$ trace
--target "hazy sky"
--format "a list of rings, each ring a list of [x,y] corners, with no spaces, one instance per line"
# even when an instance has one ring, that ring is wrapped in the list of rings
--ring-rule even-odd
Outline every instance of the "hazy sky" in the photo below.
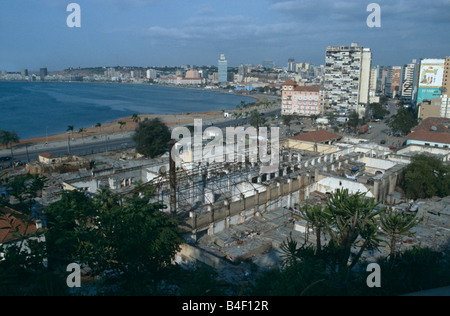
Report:
[[[216,65],[221,53],[225,54],[230,66],[236,66],[242,63],[260,63],[265,59],[273,59],[277,65],[286,65],[289,58],[319,64],[324,64],[326,46],[350,45],[354,41],[373,50],[373,64],[388,65],[399,65],[407,63],[414,59],[450,56],[450,0],[335,0],[157,0],[0,0],[0,70],[19,71],[23,68],[33,70],[48,66],[49,71],[62,70],[69,67],[178,65],[190,64],[201,65]],[[66,9],[70,2],[78,3],[81,8],[81,28],[69,28],[65,22],[69,14]],[[366,23],[368,15],[367,6],[374,2],[381,6],[381,28],[369,28]]]

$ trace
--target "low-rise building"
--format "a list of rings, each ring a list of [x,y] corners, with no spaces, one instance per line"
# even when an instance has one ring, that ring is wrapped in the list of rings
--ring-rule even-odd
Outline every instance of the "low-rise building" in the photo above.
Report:
[[[29,246],[31,241],[41,242],[45,242],[44,232],[41,221],[32,218],[9,207],[2,207],[0,210],[0,261],[4,259],[6,248],[14,246],[20,247],[20,251],[30,253],[31,251]]]

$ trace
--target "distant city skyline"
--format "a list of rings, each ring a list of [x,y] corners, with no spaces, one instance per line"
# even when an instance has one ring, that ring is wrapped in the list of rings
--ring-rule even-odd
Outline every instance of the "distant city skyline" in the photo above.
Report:
[[[410,63],[412,59],[431,58],[444,58],[450,55],[450,43],[449,38],[450,20],[448,16],[450,0],[419,1],[415,0],[377,1],[381,9],[381,28],[369,28],[366,23],[368,15],[367,6],[374,1],[286,0],[256,0],[236,1],[196,0],[192,1],[174,0],[74,0],[70,1],[52,0],[17,0],[0,2],[0,70],[20,72],[22,68],[36,71],[45,66],[49,72],[73,68],[124,66],[146,67],[150,66],[217,65],[217,59],[223,53],[227,58],[229,67],[237,67],[241,64],[260,64],[267,59],[273,60],[276,65],[287,66],[289,58],[299,62],[308,62],[318,65],[325,63],[325,53],[328,46],[348,45],[354,41],[373,50],[373,65],[402,65]],[[81,28],[69,28],[65,22],[69,14],[66,10],[70,2],[77,2],[81,8]]]

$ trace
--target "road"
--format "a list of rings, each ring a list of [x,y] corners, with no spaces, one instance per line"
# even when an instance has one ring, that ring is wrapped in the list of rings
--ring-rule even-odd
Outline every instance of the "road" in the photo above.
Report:
[[[369,133],[364,134],[359,136],[361,138],[366,139],[379,144],[384,140],[385,142],[384,146],[391,147],[397,147],[395,148],[401,147],[404,141],[405,141],[405,137],[388,136],[390,129],[386,124],[386,120],[397,113],[398,108],[395,101],[390,100],[387,105],[387,110],[391,113],[385,119],[380,122],[372,122],[368,124],[373,127],[372,128]]]

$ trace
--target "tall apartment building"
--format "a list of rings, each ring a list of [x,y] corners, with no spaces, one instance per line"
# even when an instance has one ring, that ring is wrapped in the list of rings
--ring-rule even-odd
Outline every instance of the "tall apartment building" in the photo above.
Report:
[[[416,84],[415,80],[418,67],[417,68],[417,64],[415,60],[413,60],[413,62],[404,66],[403,69],[403,79],[401,89],[401,97],[406,101],[410,102],[414,100]]]
[[[228,64],[224,54],[221,54],[220,58],[218,62],[218,82],[220,83],[224,83],[228,82]]]
[[[370,71],[371,71],[372,54],[370,48],[364,48],[353,42],[350,46],[327,47],[325,64],[324,97],[325,106],[337,109],[354,110],[363,115],[369,100]]]
[[[297,115],[306,116],[319,115],[322,111],[323,98],[319,86],[302,86],[289,79],[282,84],[282,106],[281,110],[282,115]]]
[[[288,72],[295,72],[296,70],[296,64],[295,59],[289,59],[288,62]]]
[[[402,66],[394,66],[391,68],[390,81],[391,85],[390,96],[394,98],[400,95],[401,91],[402,78],[403,68]]]

